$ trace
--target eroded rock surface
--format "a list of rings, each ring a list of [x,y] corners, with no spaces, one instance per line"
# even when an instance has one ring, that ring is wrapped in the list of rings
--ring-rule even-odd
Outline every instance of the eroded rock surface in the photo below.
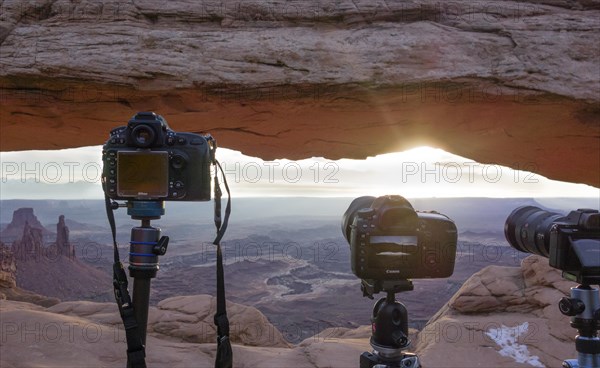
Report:
[[[57,253],[65,256],[72,259],[76,258],[74,246],[71,243],[69,239],[69,234],[70,232],[68,227],[65,223],[65,219],[64,215],[60,215],[57,225],[57,232],[55,245],[56,247]]]
[[[16,262],[13,253],[11,249],[0,242],[0,288],[12,288],[16,287]]]
[[[559,366],[563,359],[576,357],[574,338],[576,331],[570,327],[568,318],[560,314],[557,306],[559,298],[567,294],[574,284],[563,280],[558,271],[549,267],[547,258],[532,256],[524,260],[521,267],[487,267],[471,277],[441,311],[432,318],[422,332],[410,331],[413,346],[425,367],[504,367]],[[20,302],[0,300],[4,342],[0,347],[2,367],[75,366],[82,360],[95,367],[116,367],[125,365],[125,339],[115,303],[63,302],[48,308]],[[330,328],[293,346],[288,344],[279,330],[254,308],[228,302],[228,308],[236,367],[356,367],[361,352],[369,350],[370,325],[355,329]],[[207,295],[170,297],[149,310],[148,360],[149,366],[196,367],[213,367],[215,332],[212,320],[215,310],[215,298]]]
[[[183,296],[168,298],[158,303],[157,307],[151,307],[149,312],[148,331],[167,337],[174,341],[182,341],[194,343],[212,343],[217,340],[213,319],[216,310],[215,299],[207,295],[197,295],[195,296]],[[241,344],[255,346],[290,347],[279,331],[268,321],[264,315],[255,308],[233,303],[228,303],[228,312],[230,316],[231,341]],[[87,318],[96,322],[116,327],[122,324],[120,316],[115,312],[116,304],[112,303],[102,303],[78,302],[64,302],[49,309],[50,312]]]
[[[0,238],[2,238],[4,242],[9,242],[22,239],[24,232],[26,226],[33,229],[38,229],[40,233],[40,236],[45,237],[53,234],[41,224],[34,213],[33,208],[19,208],[13,212],[13,216],[11,221],[7,226],[0,234]]]
[[[1,234],[2,239],[14,240],[10,245],[10,253],[16,264],[15,276],[16,284],[20,291],[27,290],[31,293],[36,293],[43,295],[42,299],[54,300],[53,305],[60,300],[79,299],[112,300],[111,276],[106,272],[76,258],[73,244],[69,240],[69,233],[63,216],[59,217],[56,237],[51,237],[51,233],[41,225],[34,213],[32,208],[20,208],[14,212],[12,221]],[[6,296],[9,299],[30,301],[30,299],[22,298],[9,289],[7,292],[14,294],[14,298]],[[17,231],[21,231],[20,236],[16,236]]]
[[[79,367],[84,360],[87,366],[100,367],[120,367],[125,365],[125,339],[116,305],[111,303],[74,302],[62,303],[46,309],[26,303],[0,301],[3,322],[7,328],[4,342],[0,348],[3,367],[36,367],[46,366]],[[361,352],[368,348],[365,330],[355,331],[341,330],[310,338],[295,347],[291,347],[285,342],[277,329],[256,309],[228,302],[228,311],[233,328],[231,332],[236,367],[322,367],[346,367],[355,365]],[[193,367],[214,367],[215,335],[212,320],[215,309],[215,299],[206,295],[169,298],[150,311],[147,359],[148,366]],[[46,326],[52,326],[53,335],[44,334]],[[23,333],[25,328],[32,330],[27,334]],[[238,324],[244,328],[235,329]]]
[[[559,313],[558,302],[562,297],[570,295],[570,288],[576,286],[574,282],[565,281],[558,270],[550,267],[546,258],[534,256],[524,259],[520,268],[492,266],[486,267],[471,277],[449,302],[447,306],[438,312],[419,335],[416,351],[423,356],[423,364],[428,367],[456,366],[469,367],[480,367],[483,361],[486,366],[500,367],[543,366],[550,367],[561,366],[562,361],[569,358],[576,358],[575,341],[576,330],[570,327],[569,318]],[[465,360],[464,356],[477,356],[477,359],[469,359]]]
[[[600,88],[598,36],[600,11],[599,1],[457,1],[449,2],[319,1],[201,2],[180,0],[167,3],[151,0],[124,3],[109,1],[20,1],[3,2],[0,23],[1,150],[61,148],[104,143],[110,129],[125,122],[138,110],[154,110],[164,115],[176,131],[211,131],[224,146],[267,159],[317,156],[358,158],[428,144],[485,163],[496,163],[532,171],[556,179],[600,185]]]
[[[47,307],[54,305],[60,302],[60,299],[54,298],[46,297],[17,287],[17,261],[11,248],[0,241],[0,300],[7,300],[23,302],[35,304]]]

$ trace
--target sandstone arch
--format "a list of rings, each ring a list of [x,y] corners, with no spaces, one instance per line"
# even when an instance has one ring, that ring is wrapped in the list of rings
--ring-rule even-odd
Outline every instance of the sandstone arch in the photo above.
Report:
[[[323,1],[257,2],[250,4],[225,1],[217,8],[207,2],[173,1],[166,8],[161,1],[148,0],[129,3],[48,1],[3,3],[0,24],[1,57],[0,82],[0,138],[1,150],[48,149],[102,144],[110,128],[127,120],[135,111],[151,109],[162,113],[176,130],[213,132],[221,145],[267,159],[324,156],[333,159],[345,157],[357,158],[429,144],[478,161],[528,169],[555,179],[600,186],[600,53],[597,48],[600,8],[598,1],[534,1],[470,2],[435,3],[426,1],[398,2]]]

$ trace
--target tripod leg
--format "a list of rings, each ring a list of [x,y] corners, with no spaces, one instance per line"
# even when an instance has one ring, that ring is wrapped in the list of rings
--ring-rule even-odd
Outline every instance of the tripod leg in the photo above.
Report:
[[[149,304],[151,278],[134,278],[133,293],[133,298],[132,302],[134,308],[136,321],[141,332],[141,338],[144,345],[146,344],[146,333],[148,316]]]

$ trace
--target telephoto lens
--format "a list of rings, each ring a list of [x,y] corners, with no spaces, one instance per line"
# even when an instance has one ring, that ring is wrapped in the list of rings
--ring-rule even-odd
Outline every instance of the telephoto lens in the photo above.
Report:
[[[506,239],[512,247],[522,252],[531,253],[549,258],[550,232],[553,223],[565,216],[560,214],[546,211],[534,206],[522,206],[512,211],[506,221],[504,230]]]

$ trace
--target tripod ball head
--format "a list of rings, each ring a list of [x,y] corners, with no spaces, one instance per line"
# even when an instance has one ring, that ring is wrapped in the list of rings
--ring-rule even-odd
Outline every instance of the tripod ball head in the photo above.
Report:
[[[406,307],[401,303],[389,298],[381,298],[375,305],[373,309],[373,314],[371,319],[372,323],[372,330],[371,345],[379,351],[383,352],[387,350],[398,350],[406,348],[411,344],[408,338],[408,313]]]

